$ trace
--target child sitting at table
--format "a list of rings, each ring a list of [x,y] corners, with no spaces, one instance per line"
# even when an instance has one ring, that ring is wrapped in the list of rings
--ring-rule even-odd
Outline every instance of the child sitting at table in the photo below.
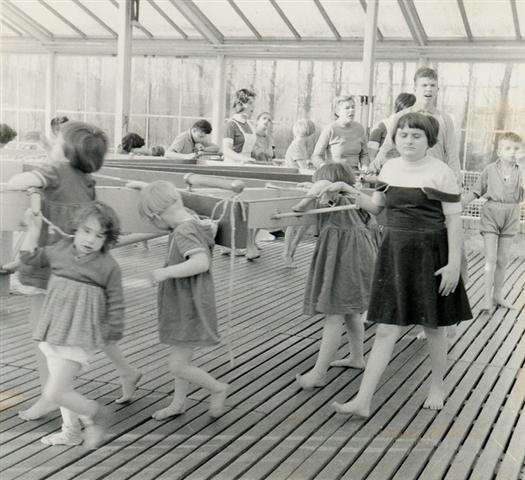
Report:
[[[190,130],[183,132],[177,136],[165,153],[166,158],[177,160],[192,160],[205,153],[219,153],[219,147],[208,140],[208,136],[212,131],[212,126],[207,120],[201,119],[194,123]]]
[[[311,120],[304,118],[297,120],[293,127],[293,132],[294,138],[287,150],[285,156],[285,166],[292,168],[300,168],[305,169],[313,166],[310,159],[313,149],[310,140],[315,131],[315,124]]]

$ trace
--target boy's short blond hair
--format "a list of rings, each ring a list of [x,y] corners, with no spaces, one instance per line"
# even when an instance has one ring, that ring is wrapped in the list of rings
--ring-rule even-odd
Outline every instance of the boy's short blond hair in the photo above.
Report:
[[[312,135],[315,131],[316,127],[313,121],[305,118],[296,121],[293,127],[293,133],[295,137],[308,137]]]
[[[522,139],[519,135],[513,132],[509,131],[505,132],[498,138],[497,142],[498,146],[500,142],[504,140],[515,143],[519,143],[521,144],[523,140]]]
[[[140,216],[149,219],[155,215],[159,215],[172,205],[178,203],[183,207],[182,198],[181,194],[173,184],[167,181],[160,180],[151,183],[141,190],[139,200],[137,207]]]

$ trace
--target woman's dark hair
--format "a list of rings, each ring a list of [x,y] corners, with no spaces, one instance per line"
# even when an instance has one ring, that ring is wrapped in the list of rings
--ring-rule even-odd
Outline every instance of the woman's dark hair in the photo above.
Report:
[[[400,117],[394,130],[392,135],[392,139],[395,145],[395,139],[398,129],[407,127],[421,130],[425,132],[429,148],[433,147],[437,142],[438,139],[439,125],[438,121],[432,116],[419,113],[407,113]]]
[[[69,121],[61,125],[61,132],[64,139],[63,151],[65,156],[73,167],[85,173],[91,173],[97,171],[102,167],[108,146],[108,140],[104,131],[97,127],[80,121]]]
[[[395,113],[410,107],[414,105],[416,101],[416,96],[411,93],[402,92],[396,97],[395,102],[394,109]]]
[[[241,113],[244,109],[245,104],[247,104],[251,98],[256,98],[256,93],[248,89],[243,89],[236,90],[235,94],[235,98],[233,104],[233,108],[236,113]]]
[[[99,222],[105,236],[104,244],[101,250],[104,253],[116,243],[120,234],[120,221],[118,216],[111,206],[99,201],[94,201],[80,208],[76,212],[74,219],[74,230],[76,231],[80,225],[90,217],[95,217]]]
[[[62,124],[63,124],[69,121],[68,117],[66,116],[57,116],[52,119],[50,123],[52,132],[56,135],[57,135],[60,130]]]
[[[135,133],[129,133],[123,137],[121,141],[121,148],[125,153],[130,153],[132,149],[136,148],[140,148],[144,146],[145,142],[143,138],[139,135]]]
[[[0,124],[0,144],[7,144],[17,136],[17,132],[10,127],[9,125],[5,124]]]
[[[322,166],[314,172],[313,177],[313,181],[316,182],[320,180],[327,180],[333,183],[341,181],[346,183],[349,185],[355,185],[355,177],[352,171],[347,167],[341,163],[329,163]]]

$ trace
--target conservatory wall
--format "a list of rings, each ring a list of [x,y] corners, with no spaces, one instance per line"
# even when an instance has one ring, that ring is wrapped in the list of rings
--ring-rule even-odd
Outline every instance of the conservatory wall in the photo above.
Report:
[[[292,138],[292,125],[297,118],[307,116],[315,122],[319,130],[333,119],[332,100],[340,94],[360,95],[363,71],[361,62],[345,62],[298,60],[254,60],[229,58],[226,67],[226,116],[230,113],[233,93],[240,87],[252,88],[257,94],[255,113],[269,111],[275,119],[274,133],[278,157],[283,155]],[[525,137],[525,89],[519,80],[525,78],[525,63],[437,63],[430,65],[438,69],[440,86],[438,106],[452,115],[457,129],[463,167],[469,170],[479,170],[494,157],[493,142],[498,131],[513,130]],[[189,128],[196,119],[212,117],[215,58],[184,58],[147,56],[133,58],[132,66],[130,131],[137,132],[144,137],[148,145],[168,145],[179,132]],[[57,55],[55,66],[55,99],[54,114],[87,121],[101,126],[107,133],[113,146],[117,143],[113,137],[115,100],[116,58],[109,56],[79,56]],[[0,121],[10,124],[18,132],[17,143],[22,147],[27,132],[45,129],[46,55],[1,54],[1,92]],[[375,68],[375,92],[372,125],[391,113],[396,94],[413,90],[412,78],[417,65],[412,62],[377,62]]]

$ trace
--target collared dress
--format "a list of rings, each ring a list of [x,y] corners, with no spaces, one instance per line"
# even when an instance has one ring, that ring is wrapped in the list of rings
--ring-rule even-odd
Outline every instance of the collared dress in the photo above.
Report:
[[[448,263],[448,238],[444,214],[459,214],[461,210],[459,190],[453,171],[438,159],[427,157],[417,162],[408,162],[400,158],[392,159],[384,165],[378,180],[383,182],[381,199],[386,210],[383,238],[375,267],[368,313],[368,321],[405,326],[416,324],[432,328],[450,325],[473,318],[461,276],[455,291],[446,296],[439,294],[440,277],[434,273]]]
[[[108,342],[116,342],[122,338],[124,327],[124,302],[120,266],[108,252],[95,252],[85,255],[79,255],[75,247],[72,239],[64,239],[53,245],[39,248],[32,252],[22,251],[20,257],[23,263],[39,267],[50,267],[51,275],[40,317],[33,333],[34,340],[60,346],[80,347],[89,352],[98,349]]]
[[[201,346],[211,346],[219,343],[214,286],[211,270],[212,256],[212,249],[214,245],[214,234],[212,226],[197,220],[191,220],[182,223],[175,228],[170,236],[168,254],[164,267],[183,263],[194,253],[203,252],[207,255],[210,263],[210,269],[206,272],[188,277],[167,279],[159,284],[158,295],[158,321],[160,342],[164,344],[196,347]]]
[[[476,196],[488,199],[481,208],[480,217],[480,234],[492,233],[502,237],[511,237],[519,233],[519,222],[520,210],[519,203],[523,201],[524,197],[523,175],[517,162],[513,163],[510,175],[504,175],[500,159],[486,166],[471,190]]]
[[[375,221],[368,213],[357,209],[320,214],[318,222],[319,234],[312,259],[306,285],[303,310],[305,314],[312,315],[316,313],[335,314],[343,314],[362,313],[368,308],[373,269],[377,253],[379,234]],[[336,202],[336,206],[349,205],[353,202],[349,197],[339,195]]]

